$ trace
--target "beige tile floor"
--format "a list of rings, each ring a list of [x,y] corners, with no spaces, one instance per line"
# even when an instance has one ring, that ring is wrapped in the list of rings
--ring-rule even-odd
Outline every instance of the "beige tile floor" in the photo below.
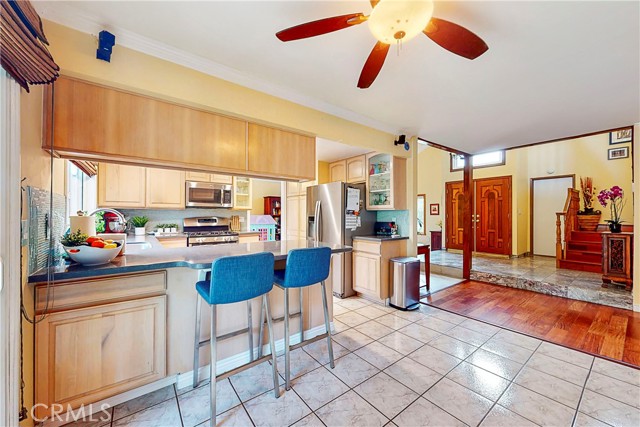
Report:
[[[269,364],[265,363],[218,382],[218,426],[470,426],[640,426],[640,371],[428,306],[421,306],[419,311],[405,312],[374,305],[363,299],[350,298],[345,300],[335,299],[337,333],[334,337],[335,370],[329,367],[325,339],[294,350],[292,360],[292,388],[277,399],[269,391],[272,384]],[[198,388],[176,389],[170,386],[113,408],[111,426],[188,426],[207,425],[209,417],[208,388],[203,384]]]

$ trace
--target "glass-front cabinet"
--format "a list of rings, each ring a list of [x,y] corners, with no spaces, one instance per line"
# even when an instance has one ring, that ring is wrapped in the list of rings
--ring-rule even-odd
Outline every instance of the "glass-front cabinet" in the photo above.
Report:
[[[233,208],[235,209],[248,210],[252,208],[252,192],[251,179],[244,177],[233,177],[233,185],[234,201]]]
[[[383,153],[372,153],[367,156],[367,210],[395,210],[406,209],[406,191],[405,187],[406,177],[406,159]]]

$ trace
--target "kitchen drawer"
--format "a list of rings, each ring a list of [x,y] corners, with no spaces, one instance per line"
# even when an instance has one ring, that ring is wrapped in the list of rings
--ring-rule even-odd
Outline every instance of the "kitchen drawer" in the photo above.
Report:
[[[373,254],[381,254],[381,243],[377,242],[358,240],[354,240],[353,245],[353,252],[358,251],[365,252]]]
[[[49,311],[59,311],[74,308],[92,306],[109,302],[138,299],[145,296],[165,294],[166,288],[166,270],[147,273],[114,276],[92,279],[86,279],[62,282],[57,282],[50,288]],[[47,302],[47,283],[35,285],[35,310],[39,315],[44,309]]]

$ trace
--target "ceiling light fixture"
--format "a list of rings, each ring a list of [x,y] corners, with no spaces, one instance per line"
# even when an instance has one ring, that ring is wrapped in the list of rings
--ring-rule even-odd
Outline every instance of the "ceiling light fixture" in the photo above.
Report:
[[[407,41],[422,33],[432,17],[433,11],[433,0],[382,0],[376,4],[368,19],[369,28],[374,37],[381,42],[387,44],[391,44],[402,41],[403,42]]]

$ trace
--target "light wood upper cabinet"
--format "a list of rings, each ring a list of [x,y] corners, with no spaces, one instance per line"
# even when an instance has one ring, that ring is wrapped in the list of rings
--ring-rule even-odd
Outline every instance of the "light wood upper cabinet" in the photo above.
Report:
[[[346,160],[339,160],[341,161],[334,162],[329,164],[330,182],[340,181],[346,182],[347,177]]]
[[[201,172],[187,171],[185,174],[185,179],[188,181],[209,182],[211,182],[211,173]]]
[[[186,181],[211,182],[223,184],[233,184],[233,176],[229,175],[214,174],[202,172],[187,171],[185,177]]]
[[[151,163],[187,169],[213,169],[232,172],[246,170],[246,121],[239,120],[145,96],[62,76],[55,82],[55,91],[47,87],[45,99],[45,136],[43,147],[48,148],[52,145],[60,153],[94,154],[115,159],[128,159],[145,164]],[[53,120],[53,135],[50,134],[51,120]],[[52,99],[55,107],[51,110]]]
[[[164,378],[166,374],[166,296],[157,296],[142,299],[58,312],[49,314],[35,327],[36,341],[36,401],[47,406],[38,409],[42,414],[53,404],[70,405],[74,408],[100,400]]]
[[[256,124],[248,123],[248,170],[267,176],[310,180],[314,180],[316,172],[315,138],[301,135]]]
[[[240,177],[233,177],[233,199],[234,197],[233,209],[246,210],[250,210],[252,207],[252,182],[250,178]]]
[[[182,171],[146,168],[146,207],[152,209],[185,209],[185,172]]]
[[[139,207],[145,207],[146,177],[146,168],[142,167],[101,163],[98,165],[98,207],[132,208]]]
[[[366,161],[366,154],[361,156],[354,157],[352,158],[346,159],[346,182],[351,183],[361,183],[366,181],[367,174]]]

